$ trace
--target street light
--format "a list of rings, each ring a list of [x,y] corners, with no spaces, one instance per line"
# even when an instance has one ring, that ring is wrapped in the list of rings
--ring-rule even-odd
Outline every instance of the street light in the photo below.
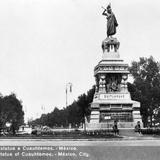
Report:
[[[8,129],[11,125],[11,123],[10,122],[6,122],[6,127],[8,127]]]
[[[68,105],[68,87],[69,89],[70,94],[72,91],[72,83],[70,82],[68,83],[66,83],[66,89],[65,87],[66,95],[66,108]]]
[[[69,89],[70,94],[72,91],[72,83],[70,82],[68,83],[66,83],[66,89],[65,87],[66,97],[66,109],[68,105],[68,87]],[[68,124],[68,120],[66,120],[66,124]],[[68,125],[70,126],[70,124]],[[69,128],[70,131],[70,127]]]

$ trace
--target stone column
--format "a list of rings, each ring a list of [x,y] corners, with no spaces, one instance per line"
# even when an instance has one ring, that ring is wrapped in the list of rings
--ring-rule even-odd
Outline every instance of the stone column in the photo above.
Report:
[[[127,82],[128,76],[127,74],[123,74],[122,76],[121,87],[121,91],[124,92],[128,92]]]
[[[104,93],[106,93],[106,82],[105,78],[106,78],[104,74],[102,74],[101,76],[100,74],[99,80],[100,78],[99,83],[99,92]]]

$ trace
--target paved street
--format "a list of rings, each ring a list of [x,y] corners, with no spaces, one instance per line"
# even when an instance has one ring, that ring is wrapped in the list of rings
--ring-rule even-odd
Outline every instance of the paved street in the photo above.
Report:
[[[139,138],[137,141],[136,139],[132,137],[133,138],[128,138],[123,140],[119,139],[112,139],[104,140],[106,139],[97,140],[99,139],[89,140],[81,140],[83,139],[77,140],[71,140],[49,139],[0,139],[0,146],[37,146],[41,146],[39,145],[46,146],[60,146],[58,145],[65,146],[160,146],[160,139],[154,138]]]
[[[17,158],[16,159],[26,160],[26,159],[37,160],[43,159],[43,160],[47,159],[69,160],[71,159],[80,160],[84,159],[89,160],[126,160],[124,159],[131,160],[159,160],[160,154],[160,139],[151,137],[144,137],[142,136],[137,139],[134,137],[130,137],[122,139],[115,139],[117,140],[111,139],[106,140],[102,139],[100,140],[96,139],[91,141],[92,140],[67,140],[39,139],[1,139],[0,142],[0,147],[11,146],[19,147],[20,145],[20,153],[27,154],[29,153],[27,152],[38,152],[38,150],[33,150],[33,149],[28,151],[25,146],[30,147],[41,146],[45,147],[43,146],[55,147],[54,151],[55,152],[51,151],[50,152],[54,153],[54,157],[38,157],[34,156],[30,157],[21,155]],[[5,157],[0,156],[0,160],[5,160]],[[66,155],[66,153],[70,153],[72,155]],[[11,157],[11,159],[15,159],[16,158],[15,157]],[[77,148],[73,150],[72,149],[72,147]],[[67,147],[71,147],[71,148],[67,148]],[[61,147],[63,148],[58,148]],[[15,152],[14,150],[13,153]]]

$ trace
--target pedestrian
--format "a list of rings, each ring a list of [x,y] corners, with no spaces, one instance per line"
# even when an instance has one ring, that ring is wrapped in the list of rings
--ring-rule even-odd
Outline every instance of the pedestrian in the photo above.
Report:
[[[113,127],[113,130],[116,136],[117,134],[118,136],[119,132],[117,124],[117,121],[115,119]]]
[[[140,121],[138,121],[137,124],[137,129],[139,134],[141,134],[141,128]]]

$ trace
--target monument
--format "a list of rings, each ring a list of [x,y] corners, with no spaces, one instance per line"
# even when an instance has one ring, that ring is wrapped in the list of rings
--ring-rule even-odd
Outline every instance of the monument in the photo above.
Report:
[[[119,51],[120,43],[117,38],[112,37],[116,32],[116,28],[118,25],[116,18],[113,12],[112,13],[111,5],[108,5],[106,9],[104,8],[102,15],[105,15],[107,19],[107,37],[102,43],[102,48],[103,52],[102,59],[94,69],[94,74],[96,83],[96,87],[94,96],[93,101],[91,104],[91,113],[89,122],[86,122],[86,129],[102,129],[111,128],[116,120],[119,128],[134,128],[138,121],[141,123],[140,108],[140,103],[136,101],[131,100],[131,97],[127,87],[127,81],[129,72],[128,68],[128,64],[127,64],[120,58]]]

